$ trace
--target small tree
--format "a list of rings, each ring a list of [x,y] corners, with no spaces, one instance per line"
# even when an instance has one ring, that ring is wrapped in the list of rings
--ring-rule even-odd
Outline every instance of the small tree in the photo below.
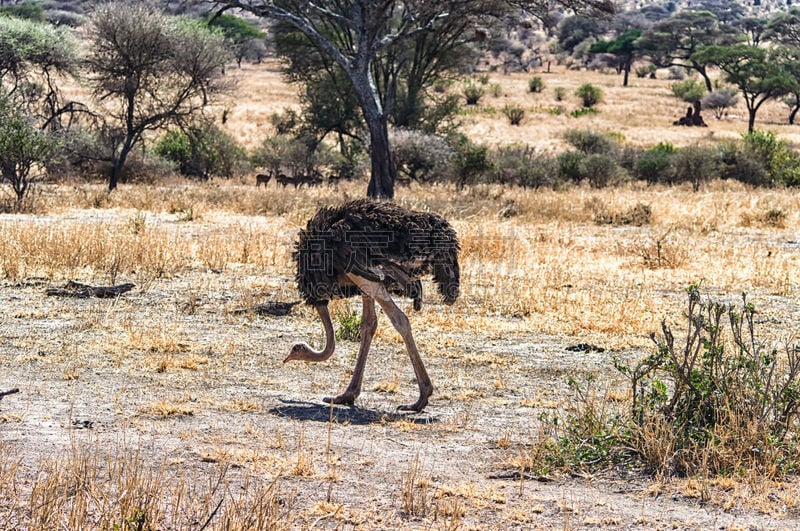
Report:
[[[222,37],[210,32],[204,24],[166,16],[146,4],[110,3],[97,8],[92,16],[89,34],[91,50],[86,62],[95,97],[106,120],[102,130],[110,155],[109,190],[115,189],[128,156],[146,132],[160,129],[171,124],[186,122],[196,115],[227,87],[222,80],[223,68],[229,57]]]
[[[15,104],[13,100],[0,92],[0,182],[8,184],[11,188],[14,195],[14,202],[13,209],[19,212],[26,196],[31,190],[39,174],[36,170],[52,159],[57,148],[58,143],[55,138],[35,126],[30,116],[25,113],[20,106]]]

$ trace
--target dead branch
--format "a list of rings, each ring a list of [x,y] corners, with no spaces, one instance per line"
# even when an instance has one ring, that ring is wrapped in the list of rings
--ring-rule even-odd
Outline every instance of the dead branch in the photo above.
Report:
[[[5,396],[13,394],[19,393],[19,389],[17,388],[13,388],[13,389],[6,391],[0,391],[0,400],[2,400]]]
[[[55,296],[81,298],[88,298],[92,297],[103,298],[114,298],[129,291],[136,286],[132,283],[128,283],[112,286],[92,286],[80,283],[71,280],[62,288],[48,288],[45,293],[49,296]]]

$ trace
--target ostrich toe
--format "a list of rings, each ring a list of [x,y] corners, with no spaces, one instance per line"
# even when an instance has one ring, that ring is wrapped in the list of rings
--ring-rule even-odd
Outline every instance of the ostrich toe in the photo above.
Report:
[[[323,400],[326,403],[340,405],[353,405],[357,396],[356,394],[352,393],[345,392],[335,397],[324,397]]]

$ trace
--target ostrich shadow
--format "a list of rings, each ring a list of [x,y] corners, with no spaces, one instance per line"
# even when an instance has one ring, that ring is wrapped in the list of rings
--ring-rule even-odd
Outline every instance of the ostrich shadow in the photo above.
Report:
[[[439,419],[433,416],[419,413],[404,413],[361,408],[356,406],[344,406],[284,399],[280,399],[281,404],[268,410],[270,414],[295,420],[306,421],[327,422],[331,421],[341,424],[366,425],[397,421],[403,421],[422,425],[438,423]]]

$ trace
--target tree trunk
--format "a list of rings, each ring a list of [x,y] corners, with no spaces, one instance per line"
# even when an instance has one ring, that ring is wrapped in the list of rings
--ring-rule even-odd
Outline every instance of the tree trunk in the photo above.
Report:
[[[631,68],[631,62],[626,62],[623,69],[623,87],[628,87],[629,75]]]
[[[755,122],[757,110],[758,109],[754,108],[748,110],[749,115],[748,122],[748,133],[753,133],[753,132],[755,128]]]
[[[800,109],[800,95],[795,94],[795,103],[790,113],[788,120],[789,125],[794,125],[795,118],[797,114]]]
[[[370,136],[371,174],[367,192],[368,197],[378,199],[392,199],[394,195],[394,184],[396,176],[396,169],[392,158],[388,135],[388,127],[387,120],[382,117],[372,123],[368,122]]]
[[[388,115],[389,109],[385,109],[376,88],[370,77],[369,66],[353,70],[348,73],[361,108],[370,136],[371,173],[366,196],[376,199],[392,199],[394,195],[394,183],[396,175],[396,170],[391,153],[388,134]]]
[[[115,190],[118,184],[122,171],[122,169],[126,161],[128,155],[133,148],[134,142],[132,138],[128,137],[125,140],[118,157],[113,158],[109,176],[109,191]]]
[[[700,74],[703,78],[706,89],[709,93],[713,92],[713,86],[710,78],[704,66],[696,65],[696,69]]]
[[[113,160],[109,176],[109,191],[116,190],[122,166],[118,158]]]

